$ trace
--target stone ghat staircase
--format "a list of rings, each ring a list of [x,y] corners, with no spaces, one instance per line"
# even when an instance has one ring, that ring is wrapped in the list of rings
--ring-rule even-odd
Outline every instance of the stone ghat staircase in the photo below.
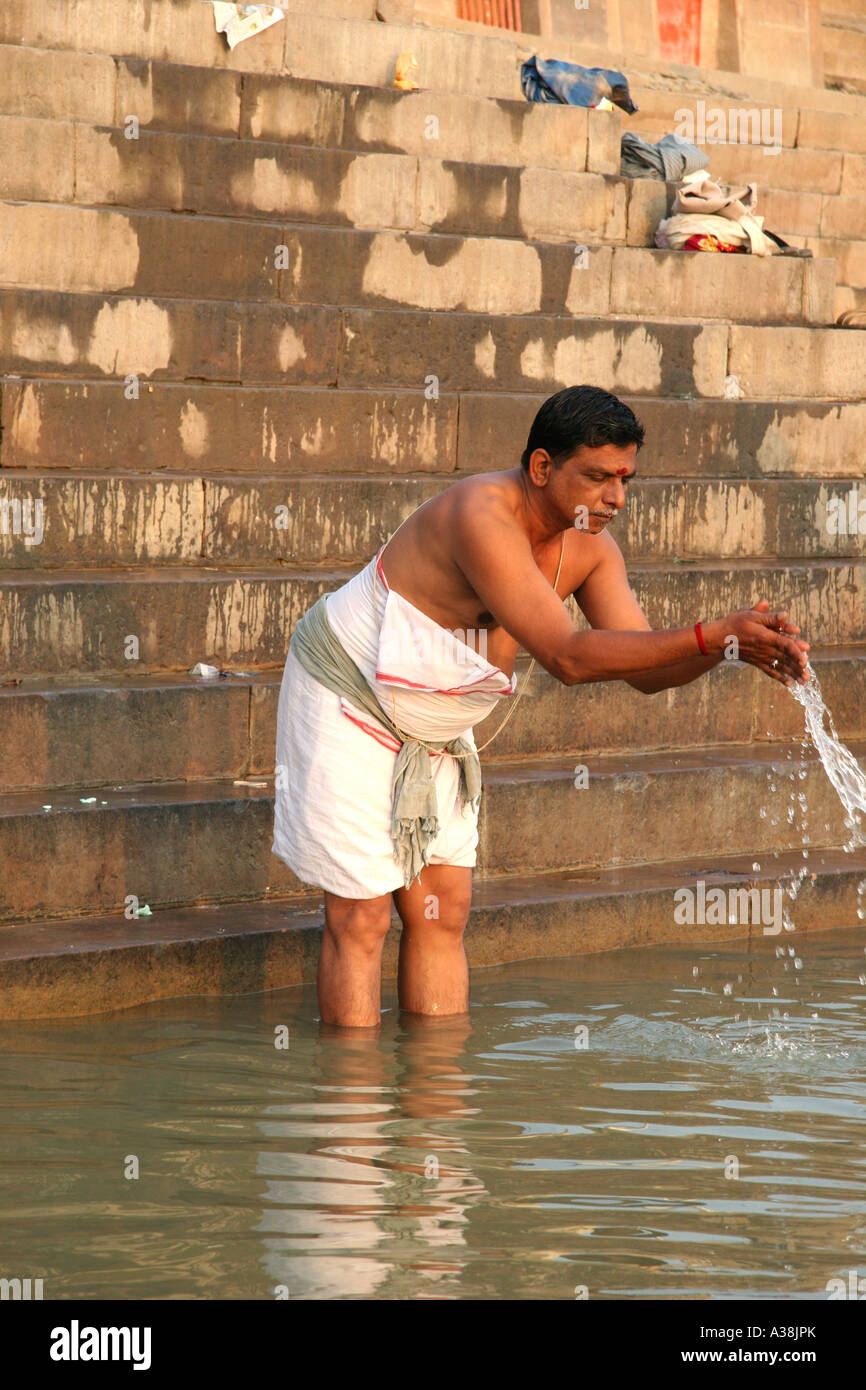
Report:
[[[0,1013],[6,1017],[94,1012],[176,994],[264,989],[313,978],[321,901],[270,855],[274,724],[281,667],[294,622],[318,595],[353,574],[412,508],[465,473],[514,465],[538,403],[559,386],[590,380],[628,398],[648,428],[629,508],[617,527],[637,593],[654,626],[687,624],[766,597],[789,608],[816,646],[815,664],[842,738],[866,749],[866,571],[863,534],[828,531],[827,508],[862,480],[866,337],[835,326],[836,262],[679,255],[648,249],[663,185],[619,178],[620,115],[527,105],[518,92],[516,40],[299,13],[228,54],[201,0],[12,4],[0,12],[0,747]],[[771,885],[804,864],[795,796],[807,797],[810,875],[795,907],[800,930],[854,923],[866,857],[842,852],[846,834],[836,798],[814,760],[798,778],[800,710],[785,692],[750,670],[723,669],[692,687],[647,698],[616,684],[565,690],[537,672],[524,706],[487,756],[478,879],[468,946],[473,965],[650,942],[745,935],[748,926],[677,926],[672,891],[697,881]],[[801,91],[799,109],[834,113],[804,153],[817,169],[849,159],[840,115],[863,112],[863,98]],[[400,50],[413,47],[434,90],[405,95],[386,85]],[[204,685],[187,672],[200,659],[232,673]],[[695,94],[701,77],[681,70],[682,91]],[[132,896],[154,915],[126,918]],[[588,767],[589,788],[575,788],[575,766]]]

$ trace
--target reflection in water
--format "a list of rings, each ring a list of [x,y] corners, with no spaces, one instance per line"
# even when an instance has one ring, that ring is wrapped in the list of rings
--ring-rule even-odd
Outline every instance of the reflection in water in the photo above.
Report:
[[[319,1032],[323,1044],[307,1100],[268,1106],[262,1132],[277,1140],[313,1133],[306,1152],[262,1154],[257,1170],[269,1179],[265,1194],[273,1206],[266,1210],[260,1230],[271,1236],[266,1268],[275,1285],[286,1285],[291,1296],[417,1298],[435,1286],[437,1296],[458,1294],[461,1263],[452,1258],[430,1260],[430,1251],[465,1245],[466,1208],[486,1189],[472,1174],[466,1147],[453,1133],[453,1120],[474,1112],[461,1061],[471,1027],[468,1015],[455,1019],[404,1018],[396,1038],[383,1039],[325,1026]],[[308,1253],[318,1245],[322,1254]]]
[[[826,1280],[866,1265],[866,1149],[862,1144],[866,1075],[866,960],[861,932],[796,937],[796,947],[772,943],[633,951],[565,960],[532,961],[476,973],[469,1016],[427,1020],[386,1012],[378,1033],[319,1026],[312,989],[241,998],[175,1001],[98,1019],[0,1025],[0,1152],[5,1200],[0,1208],[0,1277],[43,1277],[46,1298],[274,1298],[282,1288],[292,1298],[571,1298],[584,1286],[592,1297],[826,1297]],[[287,1026],[289,1048],[274,1046]]]

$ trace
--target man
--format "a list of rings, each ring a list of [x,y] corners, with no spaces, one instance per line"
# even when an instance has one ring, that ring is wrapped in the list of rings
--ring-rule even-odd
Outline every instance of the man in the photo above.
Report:
[[[402,923],[398,979],[400,1008],[420,1014],[452,1015],[468,1009],[468,972],[462,939],[469,911],[476,850],[480,778],[471,727],[500,702],[515,701],[513,667],[521,646],[563,685],[619,679],[645,694],[688,683],[717,665],[735,636],[739,658],[785,684],[807,680],[807,647],[783,613],[769,613],[767,602],[715,620],[654,632],[632,593],[621,552],[606,528],[623,507],[644,435],[631,409],[605,390],[578,385],[549,397],[535,417],[519,467],[466,478],[417,509],[361,574],[314,606],[297,627],[286,662],[278,715],[274,850],[303,880],[325,889],[325,921],[318,976],[321,1017],[329,1023],[368,1028],[379,1024],[381,955],[393,898]],[[572,593],[593,630],[577,631],[562,601]]]

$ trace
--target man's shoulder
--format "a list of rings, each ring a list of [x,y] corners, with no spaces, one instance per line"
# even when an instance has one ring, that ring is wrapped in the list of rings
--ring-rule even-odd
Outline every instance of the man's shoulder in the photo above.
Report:
[[[581,574],[579,581],[575,586],[575,592],[590,579],[597,582],[615,578],[626,573],[625,561],[620,547],[615,538],[606,531],[590,537],[579,530],[575,530],[573,540],[569,537],[567,541],[571,548],[569,553],[573,554]]]
[[[514,517],[514,506],[516,498],[516,489],[513,480],[504,472],[486,474],[476,474],[461,480],[448,490],[448,494],[455,518],[463,518],[479,520],[488,514],[497,518]]]

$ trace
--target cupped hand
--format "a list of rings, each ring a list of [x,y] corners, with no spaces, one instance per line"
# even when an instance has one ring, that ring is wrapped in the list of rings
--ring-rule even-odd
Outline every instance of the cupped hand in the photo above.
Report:
[[[756,667],[771,678],[788,686],[795,683],[807,683],[810,678],[808,667],[809,644],[799,639],[800,628],[788,622],[788,615],[784,612],[769,612],[769,601],[762,599],[753,607],[739,610],[709,625],[703,624],[706,642],[707,627],[711,627],[710,640],[723,652],[729,647],[731,637],[736,638],[738,659]]]

